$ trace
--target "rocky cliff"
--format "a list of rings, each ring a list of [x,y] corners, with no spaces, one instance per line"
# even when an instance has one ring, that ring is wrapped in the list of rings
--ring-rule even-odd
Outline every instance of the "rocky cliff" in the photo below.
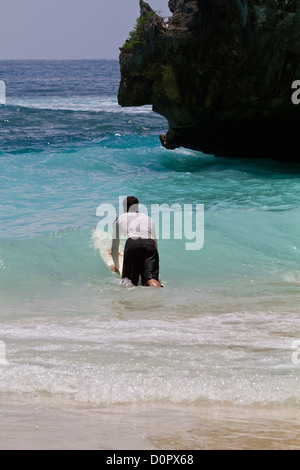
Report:
[[[256,158],[271,158],[300,162],[300,107],[292,103],[292,83],[300,77],[300,0],[169,0],[169,7],[173,15],[166,21],[153,11],[149,5],[140,0],[141,15],[134,30],[122,48],[120,57],[121,81],[119,92],[119,102],[121,106],[136,106],[152,104],[153,110],[166,118],[170,124],[168,134],[160,136],[162,143],[166,148],[173,149],[181,146],[220,156]]]

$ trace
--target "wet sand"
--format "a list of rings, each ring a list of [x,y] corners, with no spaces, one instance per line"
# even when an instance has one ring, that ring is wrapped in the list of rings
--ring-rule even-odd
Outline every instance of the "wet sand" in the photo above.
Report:
[[[235,407],[227,405],[182,405],[157,403],[138,405],[111,405],[99,406],[66,402],[53,403],[44,398],[40,401],[8,396],[0,396],[0,407],[1,426],[0,433],[0,450],[65,450],[83,449],[92,450],[96,449],[109,450],[192,450],[227,449],[260,450],[300,449],[300,411],[294,408],[278,406],[258,407]]]

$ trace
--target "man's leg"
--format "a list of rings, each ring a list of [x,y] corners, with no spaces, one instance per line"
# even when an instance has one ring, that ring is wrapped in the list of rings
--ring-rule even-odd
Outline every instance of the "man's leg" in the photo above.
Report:
[[[159,281],[159,255],[153,240],[144,240],[144,254],[145,258],[144,261],[143,272],[141,273],[142,277],[142,282],[144,286],[153,287],[162,287]]]
[[[122,279],[126,279],[130,280],[133,285],[138,286],[139,280],[139,275],[137,263],[138,259],[137,258],[137,248],[136,243],[133,239],[128,239],[125,246],[124,255],[123,270],[122,275]]]

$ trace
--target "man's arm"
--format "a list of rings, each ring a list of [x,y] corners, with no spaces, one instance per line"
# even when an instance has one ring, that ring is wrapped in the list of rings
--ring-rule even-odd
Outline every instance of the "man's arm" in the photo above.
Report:
[[[111,251],[115,269],[115,271],[112,267],[112,271],[120,272],[119,271],[119,257],[120,237],[120,232],[119,227],[118,220],[116,220],[113,225],[113,238]]]

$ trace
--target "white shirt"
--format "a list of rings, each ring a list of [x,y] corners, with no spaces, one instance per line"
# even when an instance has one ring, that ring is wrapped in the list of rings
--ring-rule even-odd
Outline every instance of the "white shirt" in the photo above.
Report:
[[[133,239],[153,239],[157,245],[155,227],[153,222],[151,218],[144,213],[134,212],[123,213],[114,223],[113,228],[112,257],[116,268],[119,269],[119,252],[120,238],[121,234],[125,236],[126,240],[130,238]]]

